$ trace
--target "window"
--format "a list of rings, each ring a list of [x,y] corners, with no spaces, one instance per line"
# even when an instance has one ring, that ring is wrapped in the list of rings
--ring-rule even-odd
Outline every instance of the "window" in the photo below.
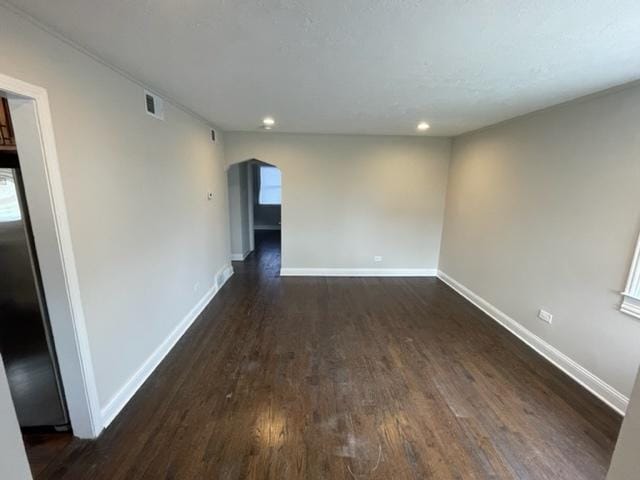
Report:
[[[260,184],[258,201],[260,205],[281,205],[281,173],[279,169],[275,167],[260,166],[260,171],[259,180]]]
[[[629,314],[640,318],[640,238],[639,238],[626,287],[623,293],[623,300],[621,308],[622,311]]]
[[[22,217],[18,201],[17,191],[13,174],[11,169],[2,168],[0,171],[0,223],[20,221]]]

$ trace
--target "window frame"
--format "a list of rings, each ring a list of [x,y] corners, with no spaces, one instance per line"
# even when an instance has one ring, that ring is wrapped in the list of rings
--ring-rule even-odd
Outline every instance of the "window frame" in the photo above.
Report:
[[[261,206],[282,206],[282,173],[278,167],[267,165],[260,165],[258,169],[258,187],[257,204]],[[274,169],[280,173],[280,183],[278,187],[280,191],[280,199],[279,203],[263,203],[261,200],[261,193],[263,190],[263,184],[262,186],[263,177],[262,173],[263,169]],[[267,188],[277,188],[273,186],[264,187]]]
[[[640,318],[640,236],[636,247],[627,283],[624,292],[622,292],[623,298],[622,303],[620,308],[622,312],[626,313],[635,317]]]

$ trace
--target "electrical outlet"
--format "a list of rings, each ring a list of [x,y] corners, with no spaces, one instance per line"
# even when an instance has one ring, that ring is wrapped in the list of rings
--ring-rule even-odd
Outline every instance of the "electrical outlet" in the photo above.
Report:
[[[553,315],[550,313],[544,310],[540,309],[538,313],[538,318],[545,322],[549,324],[552,324]]]
[[[381,262],[382,262],[382,256],[374,256],[374,262],[378,263]]]

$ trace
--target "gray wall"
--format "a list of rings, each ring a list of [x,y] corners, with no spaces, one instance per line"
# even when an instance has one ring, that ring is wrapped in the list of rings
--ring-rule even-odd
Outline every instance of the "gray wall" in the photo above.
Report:
[[[450,147],[450,139],[426,137],[311,135],[268,133],[226,132],[225,137],[225,159],[231,164],[250,159],[257,159],[279,167],[282,172],[282,268],[436,268],[438,263]],[[377,255],[383,256],[383,262],[375,263],[372,258]]]
[[[14,407],[10,393],[3,362],[0,357],[0,478],[4,480],[31,480],[31,476]]]
[[[440,269],[625,395],[630,394],[640,359],[640,321],[620,312],[619,307],[640,226],[640,136],[638,126],[640,115],[640,87],[632,87],[560,106],[456,138],[453,143]],[[549,325],[536,318],[539,307],[554,314],[553,324]]]
[[[164,123],[144,114],[142,87],[0,6],[0,52],[2,72],[48,89],[84,309],[101,407],[114,397],[214,283],[216,274],[228,261],[230,239],[225,164],[256,158],[278,166],[283,172],[283,267],[298,268],[436,268],[440,257],[440,268],[624,394],[629,395],[639,361],[640,322],[617,311],[640,226],[640,136],[637,124],[640,112],[640,88],[635,87],[565,105],[454,139],[443,232],[443,220],[452,140],[428,137],[297,135],[270,133],[225,133],[225,146],[211,143],[208,124],[167,103]],[[540,306],[554,313],[554,323],[548,326],[535,318]],[[206,201],[207,191],[214,191],[214,201]],[[382,263],[373,263],[374,254],[384,257]]]
[[[630,402],[614,452],[607,480],[631,480],[640,478],[640,372],[639,372],[630,400]]]
[[[230,230],[231,252],[233,256],[244,256],[251,250],[250,243],[250,234],[251,236],[249,221],[249,177],[248,172],[249,166],[246,162],[239,164],[230,166],[227,171],[230,224]]]
[[[145,113],[142,87],[31,24],[4,7],[0,7],[0,53],[2,73],[45,88],[48,92],[80,286],[80,290],[100,403],[103,408],[120,391],[180,322],[214,284],[216,273],[229,262],[229,242],[227,197],[222,144],[211,142],[209,125],[170,104],[165,104],[165,122],[158,121]],[[214,200],[207,201],[208,191],[214,192]]]

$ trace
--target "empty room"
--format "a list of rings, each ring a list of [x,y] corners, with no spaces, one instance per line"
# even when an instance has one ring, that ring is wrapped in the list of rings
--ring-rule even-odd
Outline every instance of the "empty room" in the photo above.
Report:
[[[0,0],[0,480],[270,479],[277,480],[456,479],[640,480],[640,3],[628,0],[262,1]]]

